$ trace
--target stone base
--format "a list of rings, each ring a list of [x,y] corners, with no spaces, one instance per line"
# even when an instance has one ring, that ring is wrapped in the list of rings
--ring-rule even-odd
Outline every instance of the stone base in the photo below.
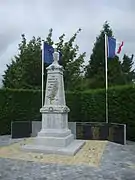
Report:
[[[72,143],[71,142],[68,146],[64,147],[61,147],[47,146],[44,144],[45,145],[40,145],[35,143],[22,146],[22,149],[26,151],[33,152],[43,153],[50,154],[68,155],[75,155],[81,148],[85,143],[85,141],[81,140],[73,140]]]
[[[69,145],[74,139],[74,136],[71,134],[65,137],[53,137],[55,136],[49,137],[36,137],[35,139],[35,143],[33,144],[39,145],[40,147],[40,145],[52,147],[65,147]]]

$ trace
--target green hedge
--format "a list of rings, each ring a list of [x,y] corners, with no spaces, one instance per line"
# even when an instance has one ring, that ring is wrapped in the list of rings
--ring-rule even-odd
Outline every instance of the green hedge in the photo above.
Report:
[[[21,90],[1,89],[0,92],[0,134],[10,134],[10,125],[11,121],[37,120],[41,119],[41,115],[39,111],[41,104],[41,91]],[[93,90],[82,92],[66,92],[66,100],[67,104],[71,110],[69,114],[69,121],[95,122],[105,122],[105,90]],[[115,87],[108,90],[109,114],[109,122],[119,123],[123,123],[127,124],[127,133],[128,139],[135,140],[135,88],[131,86],[122,86],[120,87]]]
[[[0,92],[0,134],[9,134],[11,130],[10,127],[11,121],[24,121],[37,119],[41,118],[41,116],[39,112],[39,109],[41,105],[41,92],[39,91],[21,90],[15,90],[5,89],[1,89]]]

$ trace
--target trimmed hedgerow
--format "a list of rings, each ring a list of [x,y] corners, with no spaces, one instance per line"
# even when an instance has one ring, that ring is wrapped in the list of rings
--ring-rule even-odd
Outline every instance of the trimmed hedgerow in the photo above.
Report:
[[[0,92],[0,134],[9,134],[11,130],[11,121],[27,121],[37,119],[41,116],[39,112],[39,108],[41,107],[41,95],[40,91],[28,90],[21,90],[5,89],[1,89]]]
[[[10,131],[10,127],[11,121],[24,121],[41,120],[41,115],[39,111],[41,107],[41,91],[33,90],[19,90],[5,89],[1,89],[0,92],[0,134],[9,134],[11,130]],[[70,109],[69,117],[69,121],[86,122],[105,122],[105,89],[100,89],[98,90],[94,90],[78,92],[66,92],[66,100],[67,104]],[[109,119],[109,122],[120,123],[127,124],[127,137],[131,140],[135,140],[135,88],[132,86],[122,86],[120,87],[114,87],[109,89],[108,92]]]

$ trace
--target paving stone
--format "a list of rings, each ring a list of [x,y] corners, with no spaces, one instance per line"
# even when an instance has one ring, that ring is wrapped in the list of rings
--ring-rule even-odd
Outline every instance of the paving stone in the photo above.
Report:
[[[78,165],[64,165],[56,164],[31,162],[19,160],[0,158],[0,180],[135,180],[135,143],[132,143],[124,146],[109,142],[103,154],[99,167],[95,167]],[[1,141],[5,141],[5,145],[8,140],[8,138],[2,138],[5,140],[0,140],[1,144]]]

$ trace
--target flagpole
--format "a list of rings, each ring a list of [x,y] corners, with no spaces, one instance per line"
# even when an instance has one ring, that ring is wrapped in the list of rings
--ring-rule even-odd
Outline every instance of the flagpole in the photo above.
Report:
[[[105,106],[106,110],[106,123],[108,123],[108,74],[107,61],[108,61],[107,58],[108,55],[106,54],[108,54],[107,51],[108,50],[107,45],[108,44],[107,40],[107,36],[105,33],[105,75],[106,89],[106,108]]]
[[[42,40],[42,108],[44,104],[44,40]]]

